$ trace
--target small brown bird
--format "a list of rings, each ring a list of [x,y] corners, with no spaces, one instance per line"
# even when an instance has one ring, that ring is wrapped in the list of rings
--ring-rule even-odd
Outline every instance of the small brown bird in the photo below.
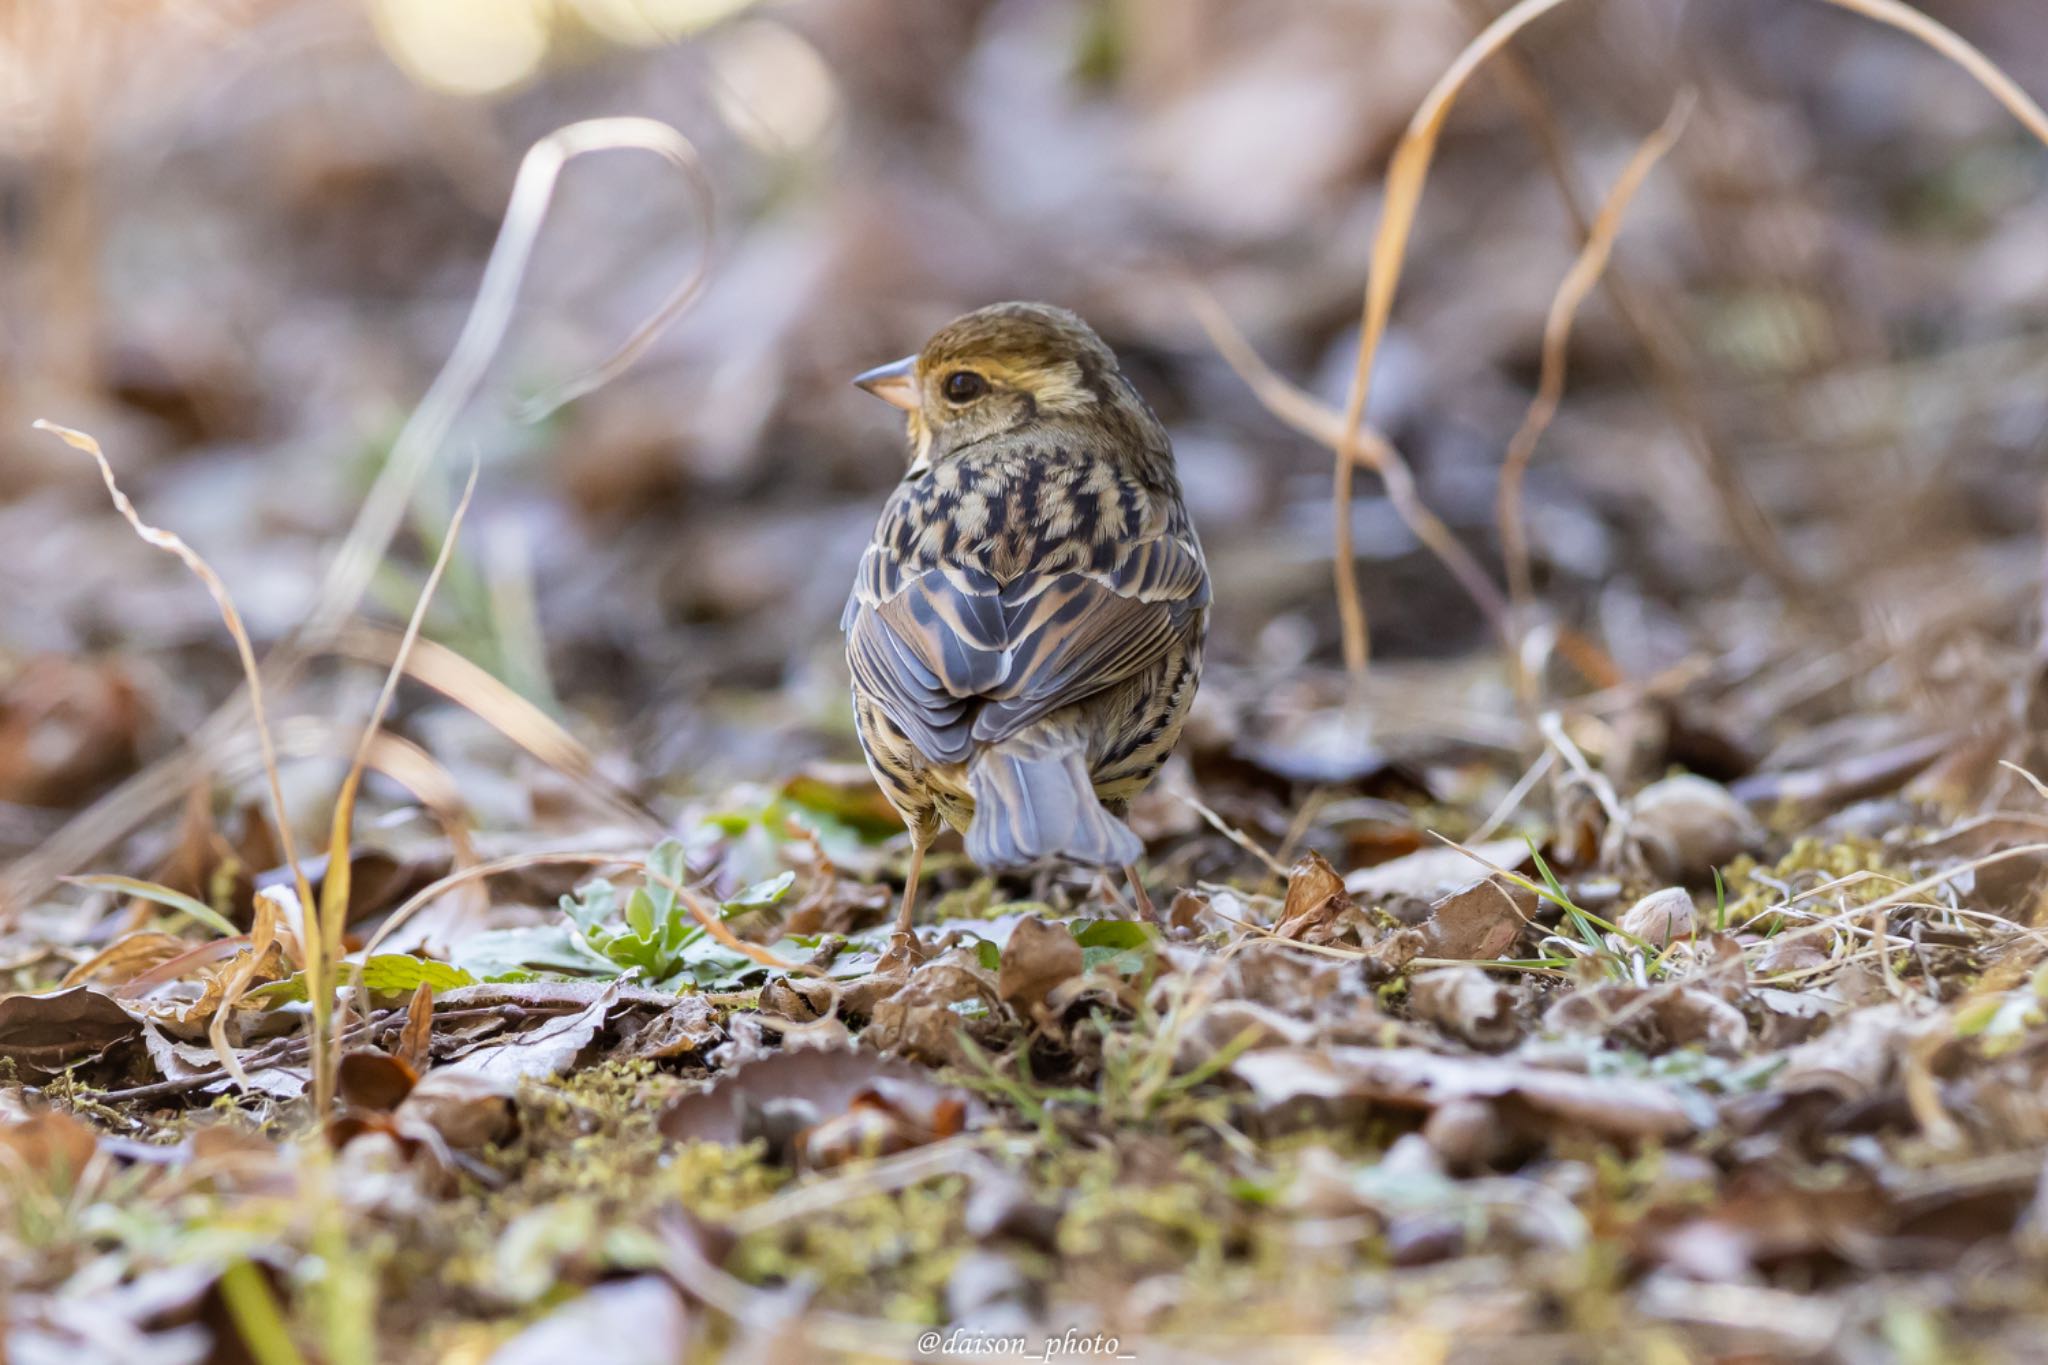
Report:
[[[912,832],[913,853],[897,927],[909,931],[924,852],[944,824],[965,832],[968,855],[987,868],[1015,867],[1052,857],[1125,870],[1142,909],[1152,909],[1134,866],[1143,845],[1120,817],[1172,752],[1197,686],[1210,591],[1205,559],[1184,507],[1168,436],[1094,331],[1074,313],[1041,304],[1005,303],[968,313],[937,332],[919,354],[860,375],[854,383],[907,412],[911,465],[882,514],[843,616],[858,731],[873,774]]]

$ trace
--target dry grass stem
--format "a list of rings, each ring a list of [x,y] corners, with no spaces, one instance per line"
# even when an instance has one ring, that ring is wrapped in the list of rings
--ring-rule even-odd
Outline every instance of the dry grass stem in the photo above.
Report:
[[[1582,249],[1563,278],[1550,306],[1543,332],[1538,390],[1506,450],[1497,495],[1497,525],[1507,572],[1512,620],[1517,628],[1525,628],[1533,595],[1532,568],[1522,509],[1522,490],[1535,448],[1559,408],[1565,384],[1568,346],[1577,311],[1602,275],[1635,194],[1681,132],[1696,102],[1692,93],[1686,90],[1675,100],[1663,123],[1639,145],[1612,187],[1589,228]],[[1533,701],[1530,678],[1519,669],[1526,699]]]
[[[1411,532],[1444,566],[1480,611],[1504,646],[1511,639],[1506,599],[1479,562],[1422,499],[1407,462],[1383,434],[1367,426],[1354,433],[1349,445],[1353,458],[1383,477],[1391,505]],[[1343,416],[1272,369],[1208,292],[1192,285],[1187,291],[1198,320],[1224,360],[1272,415],[1293,429],[1339,453],[1347,448]],[[1351,606],[1355,614],[1347,628],[1347,655],[1355,638],[1361,663],[1369,656],[1369,629],[1361,598]]]
[[[1347,668],[1358,676],[1366,667],[1360,593],[1352,547],[1350,518],[1353,492],[1353,469],[1369,403],[1372,368],[1387,326],[1417,208],[1442,126],[1456,97],[1474,71],[1518,31],[1565,0],[1520,0],[1467,45],[1430,91],[1409,124],[1389,163],[1381,215],[1371,254],[1362,314],[1360,342],[1336,451],[1333,497],[1335,504],[1335,577]]]
[[[705,249],[690,273],[613,357],[554,396],[556,405],[588,392],[630,364],[696,297],[708,272],[710,197],[694,147],[680,132],[653,119],[625,117],[588,120],[557,130],[528,149],[468,317],[448,360],[408,419],[329,568],[305,625],[263,662],[264,675],[272,688],[286,688],[308,658],[322,651],[346,628],[395,534],[425,467],[478,389],[508,329],[520,284],[564,166],[576,157],[611,149],[649,151],[684,173],[696,194],[706,228]],[[179,749],[123,780],[0,875],[0,917],[10,914],[61,876],[79,870],[188,790],[207,773],[214,750],[245,728],[247,699],[239,693],[216,708]]]
[[[338,1048],[331,1045],[335,994],[350,896],[350,866],[353,813],[364,772],[429,606],[453,554],[479,479],[480,464],[473,456],[466,481],[432,565],[411,612],[402,639],[365,725],[334,805],[328,847],[328,864],[318,912],[317,951],[308,943],[307,982],[314,1032],[313,1046],[315,1112],[326,1114],[333,1098],[335,1070],[339,1063]],[[360,968],[355,985],[360,991]]]
[[[212,597],[233,640],[244,674],[268,787],[279,849],[290,869],[302,904],[312,904],[310,888],[302,869],[283,792],[276,753],[264,704],[261,674],[247,630],[227,588],[212,567],[175,534],[146,524],[118,485],[112,467],[97,441],[91,435],[39,419],[33,427],[49,432],[94,460],[116,509],[145,543],[174,555],[198,578]],[[13,910],[12,902],[0,905],[0,916]]]
[[[472,307],[449,358],[396,438],[389,456],[331,566],[302,634],[315,647],[327,641],[355,612],[398,527],[424,470],[481,384],[507,333],[520,286],[564,167],[578,157],[606,150],[650,151],[683,174],[701,193],[707,233],[710,218],[709,199],[693,144],[673,127],[644,117],[589,119],[563,127],[536,142],[524,157]],[[593,389],[632,361],[694,299],[708,270],[708,255],[701,255],[690,274],[615,356],[556,396],[556,405]]]

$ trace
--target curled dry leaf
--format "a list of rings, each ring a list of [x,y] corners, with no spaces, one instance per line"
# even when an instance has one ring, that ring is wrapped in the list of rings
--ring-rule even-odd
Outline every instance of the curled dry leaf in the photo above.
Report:
[[[106,987],[118,986],[185,953],[193,946],[190,941],[175,935],[156,931],[146,930],[125,935],[67,973],[60,984],[65,987],[90,984]]]
[[[401,1058],[378,1049],[366,1048],[349,1052],[342,1057],[337,1075],[338,1093],[345,1104],[352,1108],[373,1112],[387,1112],[397,1108],[419,1082],[419,1076],[412,1066]]]
[[[1710,878],[1714,870],[1746,852],[1761,848],[1766,834],[1758,821],[1724,786],[1692,774],[1679,774],[1648,785],[1627,803],[1624,820],[1609,830],[1606,854],[1609,863],[1639,867],[1663,881],[1695,885]]]
[[[1534,897],[1519,888],[1510,889],[1494,879],[1483,879],[1465,886],[1433,903],[1429,919],[1422,926],[1421,956],[1471,961],[1498,959],[1515,944],[1534,905]]]
[[[415,1124],[434,1131],[447,1146],[458,1151],[475,1150],[508,1139],[517,1128],[517,1114],[514,1102],[515,1083],[495,1076],[443,1068],[427,1073],[407,1094],[394,1115],[401,1131],[410,1131]]]
[[[1398,858],[1348,873],[1344,879],[1346,891],[1364,903],[1403,897],[1433,901],[1468,885],[1476,873],[1485,872],[1489,866],[1516,872],[1529,860],[1527,843],[1519,839],[1500,839],[1469,845],[1467,849],[1430,846]]]
[[[704,1090],[674,1099],[658,1119],[662,1134],[677,1142],[702,1141],[730,1145],[759,1138],[766,1141],[773,1159],[792,1164],[830,1165],[861,1155],[879,1155],[906,1149],[958,1133],[979,1119],[979,1109],[964,1093],[935,1084],[921,1068],[862,1049],[809,1048],[766,1055],[721,1076]]]
[[[1682,1096],[1653,1081],[1594,1076],[1543,1068],[1511,1059],[1448,1056],[1417,1048],[1377,1049],[1345,1046],[1319,1049],[1271,1049],[1247,1053],[1233,1061],[1229,1071],[1249,1085],[1261,1110],[1278,1114],[1306,1100],[1313,1108],[1359,1106],[1432,1111],[1452,1101],[1514,1097],[1543,1120],[1621,1139],[1672,1139],[1695,1131],[1709,1117],[1695,1113]]]
[[[1404,928],[1389,935],[1371,946],[1362,960],[1362,972],[1367,981],[1375,984],[1393,979],[1416,957],[1422,955],[1426,940],[1422,931],[1414,928]]]
[[[1691,894],[1680,887],[1668,887],[1643,897],[1630,907],[1617,923],[1623,931],[1657,948],[1663,948],[1675,940],[1690,937],[1696,930],[1696,913]]]
[[[1001,952],[996,990],[1001,999],[1022,1016],[1032,1017],[1041,1009],[1050,991],[1082,972],[1083,949],[1065,925],[1028,915],[1015,925]]]
[[[1824,1033],[1792,1049],[1772,1088],[1785,1094],[1822,1090],[1846,1102],[1870,1098],[1893,1077],[1898,1063],[1910,1049],[1911,1044],[1938,1021],[1900,1002],[1858,1009],[1846,1015]]]
[[[1002,1000],[995,977],[975,964],[965,949],[956,949],[911,971],[901,986],[873,1003],[863,1041],[878,1049],[935,1065],[960,1064],[967,1059],[960,1037],[964,1033],[981,1046],[994,1046],[1012,1030],[1009,1012]],[[980,1015],[966,1015],[954,1007],[978,999],[987,1009]]]
[[[1786,977],[1795,974],[1809,974],[1828,965],[1831,960],[1827,937],[1817,933],[1795,930],[1764,940],[1756,955],[1753,963],[1755,974],[1762,979]]]
[[[1274,932],[1277,937],[1320,943],[1329,941],[1342,915],[1356,908],[1346,893],[1345,882],[1321,855],[1311,851],[1295,863],[1289,874],[1285,899]]]
[[[1508,1046],[1519,1036],[1520,1028],[1515,1012],[1516,994],[1482,968],[1459,966],[1425,971],[1415,976],[1409,984],[1409,1003],[1415,1016],[1474,1046],[1491,1049]]]
[[[39,995],[18,995],[0,999],[0,1058],[12,1061],[25,1072],[36,1075],[52,1074],[141,1037],[141,1021],[105,992],[80,986]]]
[[[621,1043],[616,1055],[625,1059],[655,1059],[689,1055],[702,1055],[727,1038],[727,1032],[720,1020],[718,1009],[700,994],[691,993],[680,997],[674,1005],[657,1015]],[[816,982],[818,978],[800,978],[807,982]]]
[[[1698,1047],[1717,1056],[1737,1056],[1749,1049],[1750,1029],[1740,1009],[1706,990],[1680,985],[1651,986],[1604,985],[1580,989],[1556,1001],[1544,1014],[1544,1026],[1549,1032],[1597,1037],[1605,1042],[1655,1055],[1680,1047]]]
[[[406,1021],[401,1034],[396,1055],[416,1074],[424,1072],[429,1066],[433,1023],[433,988],[423,983],[413,993],[407,1005]]]

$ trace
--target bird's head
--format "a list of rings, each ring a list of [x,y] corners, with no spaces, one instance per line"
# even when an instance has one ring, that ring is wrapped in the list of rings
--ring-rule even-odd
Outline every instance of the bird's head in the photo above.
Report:
[[[1114,354],[1082,319],[1067,310],[1037,303],[1003,303],[970,312],[936,332],[917,355],[865,372],[854,383],[906,412],[915,473],[975,444],[1030,424],[1096,420],[1116,424],[1150,417],[1118,370]]]

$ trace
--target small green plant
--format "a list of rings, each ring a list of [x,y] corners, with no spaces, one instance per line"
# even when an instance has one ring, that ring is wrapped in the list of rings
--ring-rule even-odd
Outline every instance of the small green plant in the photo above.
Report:
[[[706,948],[720,948],[685,905],[679,892],[687,872],[684,846],[672,838],[658,844],[649,855],[647,881],[624,895],[607,879],[595,879],[560,899],[581,946],[622,973],[637,970],[648,982],[672,987],[696,980],[695,966]],[[720,906],[721,918],[727,920],[778,904],[793,883],[794,873],[787,870],[749,886]]]

